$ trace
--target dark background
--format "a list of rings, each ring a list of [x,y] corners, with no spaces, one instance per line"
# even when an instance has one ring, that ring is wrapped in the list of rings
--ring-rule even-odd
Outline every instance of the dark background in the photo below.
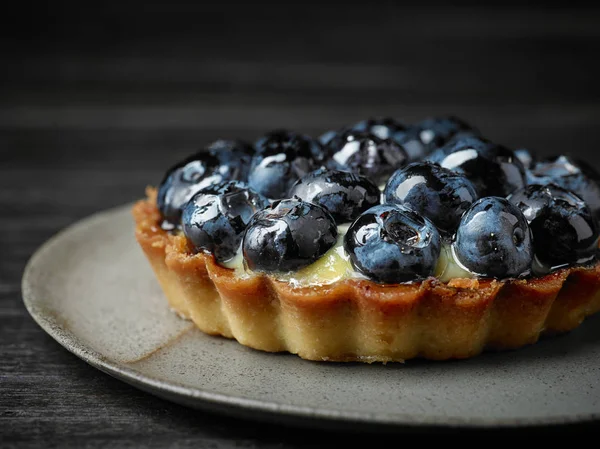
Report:
[[[374,115],[389,115],[410,122],[436,115],[456,114],[478,127],[491,139],[513,147],[528,147],[544,155],[568,153],[585,158],[599,169],[600,77],[597,61],[600,51],[600,10],[585,9],[572,2],[562,9],[506,2],[499,4],[420,2],[409,6],[394,2],[297,2],[293,3],[220,1],[211,3],[122,2],[94,7],[60,2],[3,7],[0,23],[0,423],[0,445],[97,446],[105,444],[192,447],[309,447],[321,444],[328,433],[285,428],[193,411],[146,395],[86,365],[47,336],[28,315],[21,302],[20,281],[25,264],[36,248],[60,229],[96,211],[139,199],[146,184],[157,184],[167,166],[219,137],[253,139],[270,129],[283,127],[314,134]],[[502,435],[550,436],[592,430],[593,425],[502,431]],[[382,433],[349,435],[336,432],[339,445],[354,442],[369,444]],[[460,437],[495,438],[498,432],[452,432]],[[403,433],[400,438],[440,436],[440,431]]]

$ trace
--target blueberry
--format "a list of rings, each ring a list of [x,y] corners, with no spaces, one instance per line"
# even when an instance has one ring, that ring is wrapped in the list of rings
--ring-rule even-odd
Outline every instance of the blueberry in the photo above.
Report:
[[[260,139],[256,145],[256,153],[252,159],[248,183],[251,188],[269,198],[274,199],[284,198],[293,184],[304,175],[318,168],[318,160],[314,157],[323,158],[320,145],[311,139],[296,133],[291,133],[283,131],[275,131]]]
[[[233,180],[247,181],[251,161],[254,151],[252,145],[240,140],[217,140],[207,147],[208,153],[216,158],[219,162],[218,172],[222,175],[224,179]]]
[[[549,268],[566,264],[581,263],[592,259],[597,252],[599,234],[597,222],[593,217],[590,208],[578,197],[573,193],[552,183],[547,185],[530,185],[513,193],[508,199],[522,211],[529,224],[532,231],[534,252],[539,262]]]
[[[404,205],[419,213],[433,222],[443,235],[450,236],[456,231],[462,215],[478,197],[474,185],[463,175],[441,167],[439,165],[428,162],[415,162],[395,172],[389,179],[384,191],[385,202]]]
[[[581,162],[564,155],[557,156],[554,156],[540,161],[532,167],[532,174],[543,181],[550,182],[554,179],[564,177],[581,174],[582,170],[579,166],[579,162]]]
[[[586,202],[596,220],[600,220],[600,174],[593,168],[583,161],[562,155],[553,157],[540,161],[534,165],[530,171],[528,179],[528,184],[546,184],[553,183],[562,187],[574,193]]]
[[[297,199],[285,199],[278,201],[254,215],[248,226],[244,236],[242,245],[244,258],[249,268],[256,271],[271,272],[287,272],[299,269],[314,262],[331,248],[337,242],[337,229],[334,219],[328,211],[320,206]]]
[[[440,236],[434,225],[427,219],[406,207],[393,204],[386,204],[372,207],[359,216],[350,226],[344,240],[344,247],[355,269],[376,282],[392,284],[426,278],[433,274],[441,248]]]
[[[250,189],[243,183],[239,181],[229,181],[210,186],[201,190],[193,196],[183,209],[182,218],[182,229],[184,234],[197,250],[205,250],[211,252],[219,263],[233,258],[239,248],[246,227],[254,213],[267,207],[269,203],[267,199]]]
[[[445,145],[437,149],[428,155],[425,159],[427,161],[441,164],[446,157],[455,152],[468,150],[472,149],[479,153],[484,153],[495,146],[495,144],[485,138],[476,136],[468,136],[457,139],[452,139]]]
[[[428,118],[410,127],[398,141],[406,151],[411,161],[416,161],[421,160],[427,155],[433,151],[447,144],[452,140],[456,140],[463,137],[479,135],[479,131],[458,117],[452,116],[445,117],[436,117]]]
[[[381,139],[392,139],[398,143],[403,139],[408,129],[407,125],[391,117],[376,117],[363,120],[351,126],[351,129],[355,131],[370,133]]]
[[[283,129],[276,129],[267,133],[255,141],[254,148],[256,152],[260,153],[266,150],[271,152],[279,150],[283,147],[292,149],[296,152],[306,153],[310,152],[312,159],[318,162],[322,162],[325,158],[323,147],[319,141],[305,134],[300,133]]]
[[[502,278],[516,277],[526,273],[531,269],[533,254],[531,232],[525,217],[519,208],[505,199],[497,197],[488,197],[477,200],[462,217],[452,246],[456,257],[461,265],[473,273],[486,277]]]
[[[491,196],[505,197],[526,184],[525,168],[512,150],[501,145],[496,144],[481,137],[465,137],[452,142],[434,152],[428,159],[439,164],[443,167],[463,174],[473,182],[480,197]]]
[[[325,146],[329,144],[333,138],[335,138],[339,133],[339,131],[329,130],[318,137],[318,141],[320,142],[322,146]]]
[[[352,221],[361,213],[367,209],[379,203],[381,194],[379,188],[367,178],[357,174],[324,168],[321,168],[306,175],[296,182],[289,192],[289,197],[296,196],[304,201],[310,202],[324,207],[329,211],[338,224]]]
[[[171,229],[179,225],[182,209],[195,193],[212,184],[227,180],[223,174],[219,172],[220,162],[217,157],[205,152],[198,152],[173,166],[167,171],[159,186],[157,197],[157,206],[164,221],[162,226],[166,229]]]
[[[327,147],[331,159],[327,163],[328,168],[353,172],[367,177],[377,184],[383,183],[397,169],[405,165],[407,158],[406,152],[391,139],[382,139],[370,133],[348,130],[332,139]]]
[[[515,155],[521,162],[525,169],[528,170],[534,165],[537,159],[535,152],[524,148],[519,148],[514,151]]]

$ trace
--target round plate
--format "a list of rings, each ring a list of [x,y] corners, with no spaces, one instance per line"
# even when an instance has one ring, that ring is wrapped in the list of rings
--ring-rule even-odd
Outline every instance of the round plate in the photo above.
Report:
[[[600,316],[591,317],[576,330],[566,335],[544,339],[536,344],[516,351],[484,354],[468,360],[441,362],[411,360],[405,363],[376,364],[311,362],[290,354],[272,354],[249,349],[232,340],[205,335],[170,310],[145,257],[135,241],[130,209],[129,205],[89,217],[58,234],[40,248],[30,260],[23,277],[23,294],[25,305],[38,324],[63,346],[90,364],[143,390],[185,405],[256,418],[323,426],[369,425],[471,427],[534,425],[588,421],[600,418]]]

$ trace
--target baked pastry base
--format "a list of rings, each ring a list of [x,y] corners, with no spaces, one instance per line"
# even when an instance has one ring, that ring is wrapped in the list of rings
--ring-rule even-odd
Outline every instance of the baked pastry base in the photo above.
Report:
[[[201,253],[195,254],[184,236],[171,234],[161,229],[155,189],[147,188],[147,198],[136,203],[132,211],[136,223],[135,236],[148,259],[171,307],[181,316],[192,320],[200,330],[208,334],[234,338],[243,345],[263,351],[294,353],[305,359],[321,361],[400,362],[415,358],[439,360],[469,358],[488,350],[515,349],[535,342],[543,335],[567,332],[579,326],[584,318],[600,310],[600,261],[589,267],[565,268],[539,278],[509,281],[458,279],[443,283],[433,278],[417,283],[385,286],[366,280],[349,279],[322,286],[296,287],[267,275],[237,276],[232,270],[217,265],[211,255]]]

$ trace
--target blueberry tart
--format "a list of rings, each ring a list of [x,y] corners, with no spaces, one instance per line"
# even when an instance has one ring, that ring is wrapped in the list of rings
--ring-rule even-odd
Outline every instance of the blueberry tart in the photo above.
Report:
[[[600,177],[591,166],[566,155],[543,159],[525,148],[514,150],[483,137],[480,131],[456,117],[429,118],[413,124],[386,117],[365,119],[316,138],[287,130],[275,130],[257,138],[252,145],[238,140],[220,140],[168,168],[160,184],[146,188],[146,197],[134,204],[135,234],[172,309],[206,333],[235,339],[242,345],[262,351],[291,353],[315,361],[401,362],[416,358],[439,360],[469,358],[486,351],[522,348],[545,336],[574,330],[590,315],[600,310],[600,265],[598,261]]]

